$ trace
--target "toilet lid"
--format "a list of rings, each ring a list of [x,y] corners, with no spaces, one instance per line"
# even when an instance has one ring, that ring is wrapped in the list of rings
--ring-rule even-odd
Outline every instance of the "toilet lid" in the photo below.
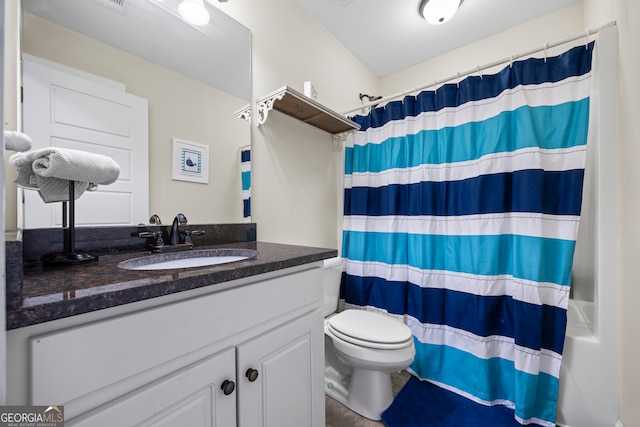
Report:
[[[386,315],[374,312],[355,309],[350,309],[339,313],[329,319],[328,323],[330,327],[334,332],[338,332],[342,338],[352,338],[360,342],[386,344],[404,344],[412,341],[412,333],[409,327],[403,323]]]

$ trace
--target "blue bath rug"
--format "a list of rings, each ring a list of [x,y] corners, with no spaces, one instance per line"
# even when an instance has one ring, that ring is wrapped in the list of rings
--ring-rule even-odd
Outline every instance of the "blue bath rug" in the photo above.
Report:
[[[466,398],[415,377],[411,376],[390,405],[382,414],[382,419],[386,426],[391,427],[523,427],[514,418],[514,411],[504,406],[486,406],[478,404]]]

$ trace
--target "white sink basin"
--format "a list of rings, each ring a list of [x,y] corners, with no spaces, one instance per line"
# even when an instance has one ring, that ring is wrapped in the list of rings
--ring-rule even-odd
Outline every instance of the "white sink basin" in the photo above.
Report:
[[[130,270],[158,270],[201,267],[222,264],[254,258],[258,255],[257,250],[243,249],[205,249],[201,250],[190,250],[190,251],[151,255],[135,258],[120,262],[117,267]]]

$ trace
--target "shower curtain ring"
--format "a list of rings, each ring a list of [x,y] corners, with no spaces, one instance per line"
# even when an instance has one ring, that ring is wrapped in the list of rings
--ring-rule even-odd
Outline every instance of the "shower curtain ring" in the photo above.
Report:
[[[457,76],[456,82],[457,88],[459,88],[459,84],[460,74],[458,71]]]
[[[513,64],[513,56],[514,55],[510,54],[510,68],[512,68]]]
[[[481,79],[482,81],[483,79],[483,73],[479,65],[477,66],[477,70]]]
[[[547,53],[549,52],[547,52],[549,44],[550,43],[545,43],[544,56],[544,61],[546,64],[547,60]]]
[[[588,49],[589,39],[590,32],[591,31],[587,30],[585,40],[585,49]]]
[[[433,85],[434,89],[434,93],[437,94],[437,82],[438,81],[434,80]]]

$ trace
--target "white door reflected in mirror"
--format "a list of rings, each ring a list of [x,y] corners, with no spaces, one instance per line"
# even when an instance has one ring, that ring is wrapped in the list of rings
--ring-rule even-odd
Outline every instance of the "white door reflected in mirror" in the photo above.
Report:
[[[24,55],[23,61],[24,115],[23,131],[33,139],[33,149],[50,147],[67,148],[105,155],[117,162],[120,167],[120,176],[116,182],[107,186],[98,186],[97,191],[85,192],[76,202],[75,225],[114,225],[146,223],[149,217],[148,164],[148,100],[129,94],[122,90],[99,83],[96,79],[81,77],[55,64]],[[35,228],[58,227],[62,225],[62,203],[44,203],[36,191],[24,189],[24,224],[19,224],[20,228]]]

